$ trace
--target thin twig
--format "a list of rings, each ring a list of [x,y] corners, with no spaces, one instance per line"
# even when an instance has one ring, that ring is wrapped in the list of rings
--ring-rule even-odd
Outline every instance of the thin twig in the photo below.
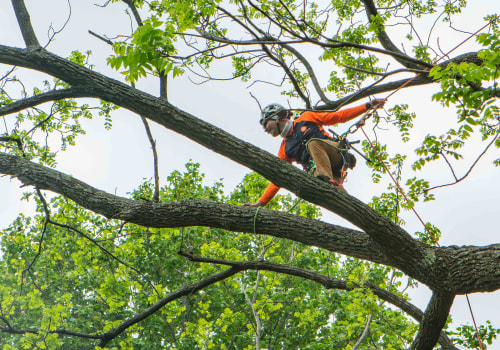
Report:
[[[154,176],[155,188],[153,196],[153,201],[158,202],[159,202],[159,194],[160,190],[159,177],[159,164],[157,151],[156,146],[156,142],[153,137],[149,124],[146,118],[142,116],[141,117],[142,121],[145,127],[146,132],[152,149],[154,161]]]
[[[127,263],[112,253],[101,245],[100,245],[98,241],[79,230],[71,226],[53,221],[49,222],[55,226],[67,229],[74,232],[88,240],[92,243],[105,254],[118,262],[128,268],[132,270],[144,278],[150,285],[154,291],[158,296],[160,295],[158,291],[154,285],[141,271]]]
[[[499,128],[496,134],[496,135],[483,151],[473,163],[469,169],[465,174],[465,175],[458,179],[457,180],[455,175],[455,177],[456,181],[451,183],[435,186],[428,189],[427,188],[427,192],[428,192],[435,189],[449,186],[454,185],[462,181],[468,176],[479,161],[488,150],[493,143],[497,140],[500,132],[500,125]]]
[[[29,271],[36,261],[41,254],[42,250],[42,246],[44,237],[46,233],[48,225],[50,221],[50,214],[47,203],[41,192],[37,187],[36,191],[39,198],[43,206],[45,213],[45,220],[40,238],[38,246],[38,250],[31,262],[28,265],[22,272],[23,276],[27,271]]]

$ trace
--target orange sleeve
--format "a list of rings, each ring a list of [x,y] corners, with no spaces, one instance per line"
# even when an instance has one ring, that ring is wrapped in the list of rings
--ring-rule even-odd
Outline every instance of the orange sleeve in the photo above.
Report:
[[[281,188],[271,182],[263,194],[260,198],[259,201],[260,201],[266,205],[271,201]]]
[[[340,123],[344,123],[357,117],[367,111],[367,108],[365,104],[359,106],[345,109],[339,111],[331,112],[314,112],[308,111],[303,113],[300,118],[302,120],[306,120],[314,122],[319,125],[334,125]]]
[[[271,201],[281,188],[271,182],[268,186],[263,194],[259,199],[259,201],[260,201],[266,205]],[[291,164],[293,160],[287,157],[285,151],[285,142],[283,141],[281,145],[278,153],[278,157],[281,159],[285,160]]]

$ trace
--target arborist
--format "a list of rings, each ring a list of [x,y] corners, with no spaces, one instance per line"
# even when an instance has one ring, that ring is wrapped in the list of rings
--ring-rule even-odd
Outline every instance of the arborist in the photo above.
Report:
[[[386,99],[374,99],[365,104],[355,107],[332,112],[305,111],[297,119],[291,120],[293,112],[278,104],[271,104],[262,109],[260,123],[266,132],[274,137],[281,136],[283,140],[278,153],[278,157],[291,163],[296,162],[302,165],[304,170],[313,172],[314,176],[331,184],[339,190],[346,191],[342,185],[346,168],[352,168],[355,164],[355,159],[353,155],[347,152],[339,146],[339,142],[333,140],[331,136],[321,126],[333,125],[349,121],[361,115],[371,109],[376,109],[384,106]],[[261,207],[266,205],[277,193],[280,189],[277,185],[270,183],[264,193],[256,203],[246,203],[245,206]]]

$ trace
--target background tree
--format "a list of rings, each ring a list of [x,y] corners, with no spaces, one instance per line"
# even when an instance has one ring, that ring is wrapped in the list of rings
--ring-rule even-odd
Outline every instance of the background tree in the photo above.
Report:
[[[478,51],[453,57],[430,47],[433,30],[441,19],[450,24],[454,15],[466,8],[464,3],[378,2],[305,3],[285,2],[160,2],[124,1],[137,24],[127,40],[119,41],[100,36],[116,53],[108,59],[112,68],[122,69],[128,83],[136,84],[148,74],[158,75],[162,86],[160,99],[93,71],[86,55],[75,52],[66,60],[41,47],[22,0],[11,1],[27,48],[0,47],[0,63],[39,71],[56,79],[16,98],[13,91],[23,84],[9,70],[2,78],[0,115],[5,116],[4,151],[0,156],[0,171],[36,188],[39,216],[34,218],[21,217],[5,231],[3,239],[5,279],[2,304],[3,332],[24,335],[8,338],[5,346],[62,346],[86,339],[89,344],[140,347],[151,343],[187,347],[289,347],[354,346],[407,346],[431,350],[438,340],[443,348],[454,348],[442,330],[456,294],[492,291],[499,289],[498,246],[434,247],[428,232],[440,236],[436,227],[414,238],[401,228],[400,208],[412,208],[414,201],[434,199],[428,182],[406,173],[404,154],[389,155],[384,145],[375,146],[389,163],[396,178],[408,186],[408,201],[402,201],[399,188],[391,187],[368,206],[354,197],[339,193],[263,151],[171,105],[166,99],[166,77],[189,71],[208,80],[219,79],[213,74],[229,71],[222,61],[229,58],[234,68],[232,77],[254,82],[262,80],[284,86],[284,95],[298,99],[305,108],[334,109],[376,93],[387,93],[399,87],[438,83],[441,89],[433,98],[457,106],[458,119],[443,135],[427,135],[416,151],[421,156],[412,166],[416,171],[434,160],[445,160],[455,176],[449,157],[461,159],[460,153],[473,133],[480,134],[487,147],[498,142],[497,84],[499,59],[497,18],[492,14],[484,21],[484,31],[477,35]],[[202,188],[195,165],[188,165],[188,175],[173,174],[168,182],[172,189],[159,190],[159,184],[144,183],[126,198],[101,191],[56,170],[56,152],[73,144],[82,131],[80,120],[97,108],[110,128],[113,105],[120,106],[181,134],[261,174],[304,199],[351,221],[359,230],[317,221],[317,210],[305,205],[306,218],[284,211],[245,208],[235,205],[245,194],[233,193],[234,199],[224,198],[219,184],[210,189]],[[434,293],[424,313],[405,301],[397,290],[402,274],[427,285]],[[415,117],[404,104],[375,119],[376,124],[384,120],[398,128],[402,141],[410,141]],[[396,306],[421,323],[416,336],[408,321],[375,300],[373,295]],[[417,20],[433,15],[436,20],[425,41],[417,32]],[[404,20],[408,36],[391,38],[387,31]],[[473,346],[470,328],[457,329],[461,343]],[[404,70],[418,76],[385,83],[385,79]],[[344,67],[329,73],[328,81],[318,78],[325,64]],[[385,171],[371,153],[374,181]],[[482,328],[486,342],[493,340],[496,330],[490,325]],[[327,292],[314,283],[330,288],[356,290],[350,294]],[[80,103],[76,98],[98,98],[98,107]],[[195,264],[164,252],[185,247],[181,255]],[[382,265],[368,264],[324,252],[333,252]],[[46,201],[44,189],[63,195]],[[316,282],[302,285],[288,275]],[[270,209],[290,207],[290,197],[279,206]],[[300,306],[286,301],[306,299]],[[388,72],[387,63],[401,67]],[[246,188],[257,179],[246,180]],[[229,232],[246,232],[241,237]],[[59,286],[45,282],[59,280]],[[301,337],[290,337],[292,330]],[[220,288],[228,292],[218,296]]]

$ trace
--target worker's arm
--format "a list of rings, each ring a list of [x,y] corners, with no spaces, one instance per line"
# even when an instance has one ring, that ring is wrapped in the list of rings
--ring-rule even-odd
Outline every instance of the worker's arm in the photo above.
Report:
[[[321,112],[323,113],[313,112],[306,117],[319,125],[334,125],[340,123],[344,123],[353,119],[359,116],[367,111],[367,110],[380,108],[384,106],[386,99],[374,99],[369,102],[365,104],[350,108],[343,109],[339,111],[333,112]]]
[[[274,197],[278,192],[281,188],[271,182],[263,194],[257,202],[252,204],[253,203],[246,203],[242,206],[261,207],[267,205]]]

